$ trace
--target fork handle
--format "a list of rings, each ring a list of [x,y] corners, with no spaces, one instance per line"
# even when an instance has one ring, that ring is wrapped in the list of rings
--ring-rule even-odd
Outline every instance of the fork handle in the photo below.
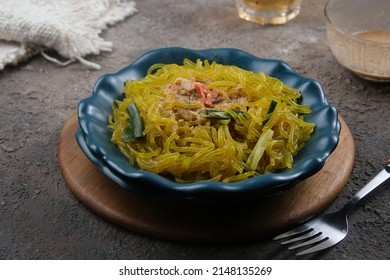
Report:
[[[384,182],[388,179],[390,178],[390,159],[389,159],[384,169],[379,173],[368,183],[352,197],[350,201],[345,205],[343,210],[347,212],[347,213],[363,198],[368,194],[378,187]]]

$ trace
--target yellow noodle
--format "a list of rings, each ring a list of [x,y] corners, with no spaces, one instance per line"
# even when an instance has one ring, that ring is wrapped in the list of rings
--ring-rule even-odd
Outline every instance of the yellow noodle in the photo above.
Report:
[[[205,60],[191,61],[185,58],[183,65],[171,64],[154,64],[143,79],[126,82],[123,91],[125,95],[123,100],[114,102],[112,114],[109,118],[109,127],[112,132],[112,142],[118,145],[122,153],[132,162],[142,169],[161,174],[170,174],[179,182],[210,180],[229,182],[238,182],[257,175],[292,167],[294,157],[309,138],[314,129],[314,124],[305,122],[302,115],[311,113],[309,106],[302,106],[297,102],[302,97],[299,91],[285,85],[281,81],[262,72],[257,74],[234,66],[227,66]],[[131,119],[126,109],[135,102],[144,126],[142,138],[129,139],[123,136],[128,132]],[[205,114],[206,110],[215,110],[229,115],[231,119],[209,119]],[[194,84],[202,85],[206,90],[204,94],[213,94],[213,99],[205,101]],[[271,131],[266,140],[258,143],[265,131]],[[268,112],[272,102],[277,102],[273,112]],[[263,153],[261,157],[255,156],[257,149]]]

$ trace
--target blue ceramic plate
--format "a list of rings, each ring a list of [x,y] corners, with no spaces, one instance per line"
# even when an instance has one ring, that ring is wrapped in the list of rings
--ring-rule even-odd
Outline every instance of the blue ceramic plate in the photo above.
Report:
[[[262,59],[237,49],[219,49],[195,50],[180,48],[165,48],[147,52],[130,65],[116,73],[104,75],[96,83],[91,96],[81,101],[78,107],[79,124],[80,129],[77,134],[77,139],[81,148],[89,159],[102,170],[104,174],[122,187],[133,193],[164,200],[183,200],[190,199],[199,201],[218,202],[239,202],[285,191],[293,186],[298,182],[318,172],[337,145],[339,139],[340,125],[338,118],[337,110],[327,102],[320,84],[316,81],[301,76],[282,61]],[[304,117],[306,121],[315,123],[316,127],[312,137],[294,159],[294,167],[275,173],[262,175],[237,183],[227,183],[202,181],[184,184],[178,183],[160,175],[140,170],[129,163],[127,159],[111,141],[111,134],[107,127],[108,123],[108,117],[112,112],[112,105],[115,99],[123,99],[122,91],[125,81],[143,78],[151,65],[158,63],[172,63],[181,64],[185,58],[192,60],[205,59],[226,65],[235,65],[241,68],[257,73],[261,71],[282,81],[287,85],[299,89],[302,93],[302,104],[311,106],[312,113]]]

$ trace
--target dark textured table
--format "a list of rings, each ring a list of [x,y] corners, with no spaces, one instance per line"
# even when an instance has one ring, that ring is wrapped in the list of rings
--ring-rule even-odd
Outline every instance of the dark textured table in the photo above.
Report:
[[[338,108],[352,132],[356,146],[355,161],[351,175],[344,189],[327,211],[338,209],[382,168],[383,164],[390,156],[390,84],[380,84],[362,80],[339,65],[328,47],[323,11],[326,0],[303,1],[301,14],[297,18],[285,25],[264,27],[238,19],[233,0],[220,0],[212,1],[146,0],[137,2],[139,13],[105,32],[103,36],[114,43],[114,52],[87,58],[102,65],[102,70],[91,71],[76,63],[64,68],[55,65],[38,56],[26,63],[6,68],[0,74],[1,133],[0,140],[0,259],[297,259],[292,253],[271,240],[230,244],[209,245],[189,244],[163,240],[138,234],[122,228],[107,221],[95,214],[77,200],[62,178],[58,163],[57,152],[60,133],[64,124],[74,111],[79,101],[89,95],[96,79],[105,73],[115,72],[130,63],[145,51],[159,47],[177,46],[198,49],[228,47],[239,48],[260,57],[284,60],[302,75],[319,80],[323,86],[328,101]],[[333,249],[317,254],[304,257],[318,259],[390,259],[390,190],[388,182],[356,208],[350,218],[350,231],[346,239]]]

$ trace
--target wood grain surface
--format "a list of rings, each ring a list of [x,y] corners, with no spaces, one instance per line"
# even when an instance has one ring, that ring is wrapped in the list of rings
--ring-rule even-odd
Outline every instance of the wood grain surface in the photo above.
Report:
[[[99,169],[86,158],[76,142],[75,135],[78,125],[78,119],[75,111],[65,124],[61,133],[58,151],[59,164],[63,177],[70,189],[79,200],[98,215],[116,224],[136,232],[164,239],[197,243],[216,243],[239,242],[267,238],[276,234],[323,211],[336,198],[347,182],[353,167],[355,147],[352,135],[345,121],[340,116],[341,128],[340,140],[336,149],[327,160],[323,168],[316,174],[301,182],[285,193],[238,204],[218,205],[195,203],[177,203],[158,201],[136,196],[119,187],[101,173]]]

